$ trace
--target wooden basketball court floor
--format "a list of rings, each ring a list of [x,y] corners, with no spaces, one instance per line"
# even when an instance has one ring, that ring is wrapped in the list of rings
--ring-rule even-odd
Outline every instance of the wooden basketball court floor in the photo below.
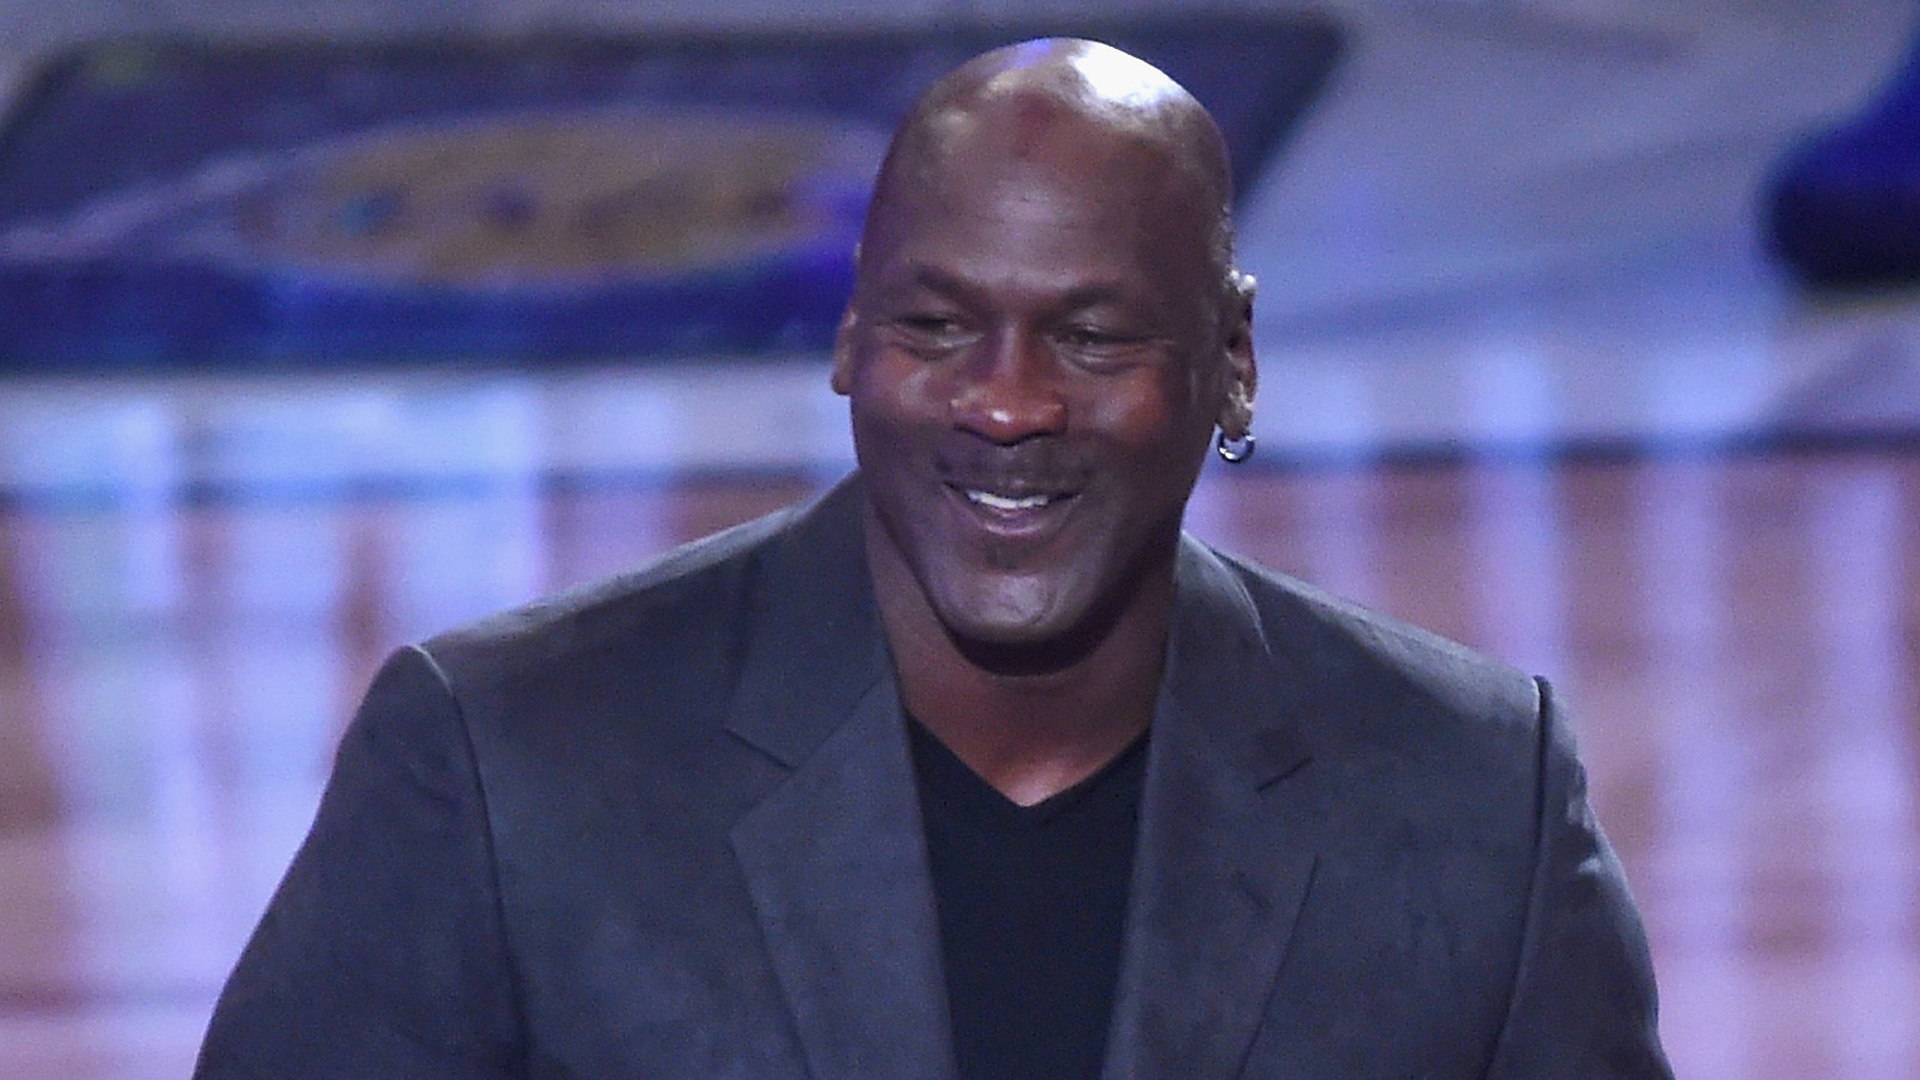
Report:
[[[1223,544],[1553,676],[1573,700],[1597,802],[1648,919],[1663,994],[1663,1030],[1680,1075],[1704,1079],[1920,1077],[1920,454],[1858,451],[1652,460],[1422,464],[1231,472],[1216,466],[1193,506],[1193,528]],[[663,483],[500,484],[167,500],[14,504],[0,516],[0,1076],[25,1079],[184,1076],[213,996],[306,824],[344,718],[386,649],[444,624],[640,561],[667,545],[806,494],[823,481],[813,474],[772,474]]]
[[[1662,1027],[1680,1076],[1701,1080],[1912,1080],[1920,1075],[1920,442],[1920,300],[1908,294],[1808,301],[1770,270],[1754,243],[1752,193],[1792,134],[1852,109],[1913,31],[1910,1],[1337,0],[1355,43],[1330,95],[1244,207],[1241,257],[1263,281],[1261,459],[1239,472],[1211,464],[1189,515],[1198,534],[1556,678],[1573,703],[1599,806],[1647,916],[1663,997]],[[455,622],[638,562],[676,542],[817,490],[848,467],[845,418],[816,357],[694,366],[0,379],[0,1079],[148,1080],[185,1075],[217,988],[308,822],[340,727],[384,652]]]

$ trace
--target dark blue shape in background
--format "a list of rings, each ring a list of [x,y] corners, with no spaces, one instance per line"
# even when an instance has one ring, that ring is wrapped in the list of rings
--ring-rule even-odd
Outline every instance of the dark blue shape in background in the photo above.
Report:
[[[769,112],[889,129],[933,78],[981,50],[1034,36],[1068,34],[1103,39],[1152,61],[1191,89],[1221,121],[1238,176],[1248,185],[1323,83],[1339,52],[1338,30],[1318,17],[1197,15],[1178,19],[885,32],[234,45],[179,41],[110,42],[84,47],[49,64],[19,99],[0,137],[0,233],[22,222],[56,219],[102,196],[180,176],[224,155],[289,151],[354,131],[542,109],[632,105]],[[862,208],[855,206],[827,240],[733,266],[671,276],[588,278],[566,288],[465,287],[319,276],[288,267],[245,268],[147,250],[55,258],[0,257],[0,370],[404,363],[460,358],[516,362],[826,349],[852,279],[851,248]],[[116,63],[140,68],[122,82],[111,78]]]
[[[1860,117],[1809,139],[1791,150],[1772,180],[1764,201],[1765,227],[1771,248],[1805,283],[1838,288],[1920,282],[1920,39],[1915,39],[1900,68]]]

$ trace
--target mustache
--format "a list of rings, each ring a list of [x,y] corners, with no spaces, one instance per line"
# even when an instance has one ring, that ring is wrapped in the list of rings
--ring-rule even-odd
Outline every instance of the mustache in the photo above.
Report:
[[[934,457],[935,471],[942,481],[951,485],[1012,495],[1066,493],[1084,489],[1093,471],[1084,451],[1057,438],[1035,438],[1004,445],[972,437],[940,448]]]

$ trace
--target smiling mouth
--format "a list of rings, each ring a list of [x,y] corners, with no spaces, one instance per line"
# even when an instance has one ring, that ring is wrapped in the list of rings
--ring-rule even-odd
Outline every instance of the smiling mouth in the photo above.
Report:
[[[949,489],[971,512],[972,519],[990,532],[1007,537],[1022,536],[1035,537],[1058,528],[1078,492],[1063,490],[1033,490],[1025,485],[1013,486],[976,487],[963,482],[948,484]]]
[[[1014,512],[1040,509],[1066,497],[1050,494],[1037,494],[1015,497],[1007,496],[987,491],[972,489],[962,489],[963,494],[972,503],[1003,512]]]

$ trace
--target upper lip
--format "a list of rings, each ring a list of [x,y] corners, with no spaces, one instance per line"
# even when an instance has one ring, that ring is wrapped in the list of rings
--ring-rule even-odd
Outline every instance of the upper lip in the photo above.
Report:
[[[1076,494],[1076,485],[1052,481],[1043,481],[1024,478],[993,478],[975,477],[969,478],[947,477],[943,482],[948,486],[963,493],[977,492],[1009,499],[1024,499],[1040,495],[1054,500]]]
[[[1079,494],[1086,488],[1089,478],[1085,464],[1060,451],[1065,448],[1024,444],[1011,448],[998,448],[991,453],[970,445],[953,454],[936,455],[932,462],[936,479],[963,497],[970,492],[1010,500],[1025,500],[1039,496],[1055,503]]]
[[[1085,481],[1056,469],[1033,469],[980,467],[986,463],[978,463],[970,467],[961,461],[936,464],[937,479],[955,490],[987,493],[1006,498],[1019,499],[1038,495],[1057,498],[1075,494],[1085,486]]]

